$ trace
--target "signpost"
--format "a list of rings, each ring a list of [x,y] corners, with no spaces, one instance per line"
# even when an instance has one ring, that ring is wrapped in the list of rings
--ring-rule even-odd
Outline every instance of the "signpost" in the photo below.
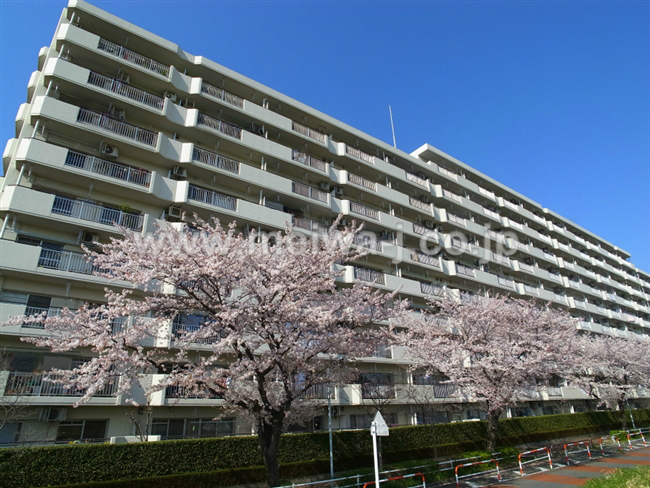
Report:
[[[379,411],[378,410],[371,424],[370,431],[372,436],[373,446],[374,463],[375,477],[375,484],[376,488],[379,488],[379,466],[378,462],[377,441],[377,436],[389,436],[389,430],[387,425]]]

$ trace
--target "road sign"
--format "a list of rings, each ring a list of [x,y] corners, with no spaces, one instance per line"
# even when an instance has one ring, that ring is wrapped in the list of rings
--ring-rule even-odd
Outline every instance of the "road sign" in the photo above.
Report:
[[[384,419],[378,410],[371,424],[371,434],[378,436],[389,436],[389,429]]]

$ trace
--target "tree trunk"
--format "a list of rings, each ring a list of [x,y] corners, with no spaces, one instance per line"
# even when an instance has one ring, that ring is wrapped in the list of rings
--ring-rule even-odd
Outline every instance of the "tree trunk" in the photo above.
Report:
[[[264,457],[265,466],[267,471],[267,484],[269,488],[280,485],[279,466],[277,458],[280,438],[282,430],[283,422],[282,417],[273,416],[269,423],[265,423],[263,419],[258,421],[258,438]]]
[[[499,418],[504,409],[498,409],[496,410],[488,410],[487,421],[487,443],[486,448],[489,453],[493,453],[496,449],[496,439],[497,435]]]

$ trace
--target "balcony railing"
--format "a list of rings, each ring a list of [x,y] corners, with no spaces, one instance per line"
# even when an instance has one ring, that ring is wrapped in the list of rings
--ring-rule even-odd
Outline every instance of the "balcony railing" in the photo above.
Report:
[[[361,385],[362,399],[390,399],[395,398],[395,389],[394,385],[378,385],[365,383]]]
[[[548,243],[552,243],[552,239],[548,236],[544,234],[540,233],[538,233],[539,239],[540,239]]]
[[[235,174],[239,174],[240,168],[240,162],[206,150],[194,146],[193,153],[193,161],[197,161]]]
[[[237,139],[241,139],[242,135],[242,129],[232,124],[227,123],[217,119],[209,116],[199,112],[197,120],[197,124],[205,126],[211,129],[226,135]]]
[[[554,273],[550,273],[549,271],[549,277],[553,280],[558,282],[562,282],[562,278],[561,275]]]
[[[380,345],[375,348],[375,349],[372,354],[371,357],[380,358],[391,359],[392,357],[392,347],[390,346],[384,345]]]
[[[562,397],[563,395],[562,388],[558,387],[548,387],[547,389],[547,393],[549,397]]]
[[[509,288],[514,288],[514,281],[510,279],[504,277],[498,276],[497,279],[498,284]]]
[[[567,298],[565,295],[559,294],[555,293],[557,294],[554,294],[554,300],[561,303],[565,303],[565,305],[568,301],[567,302]]]
[[[363,281],[372,282],[383,285],[385,284],[385,280],[384,273],[365,268],[358,267],[354,266],[354,278]]]
[[[120,58],[128,62],[164,76],[168,76],[170,67],[142,55],[129,50],[123,47],[104,39],[100,39],[98,45],[98,49]]]
[[[458,263],[456,263],[456,268],[457,274],[465,276],[474,277],[475,277],[475,270],[469,266]]]
[[[349,182],[363,187],[372,191],[377,191],[377,183],[361,176],[349,172],[348,177]]]
[[[64,379],[63,375],[58,375],[45,372],[36,373],[10,372],[8,378],[5,389],[5,396],[53,396],[80,397],[85,394],[86,389],[78,388],[67,388],[62,384],[57,381]],[[113,395],[116,390],[117,380],[111,380],[106,386],[94,393],[94,397],[109,397]]]
[[[50,307],[48,308],[27,306],[25,310],[25,317],[36,316],[43,316],[46,318],[55,317],[60,315],[62,309],[57,307]],[[43,329],[45,325],[41,322],[37,322],[25,320],[22,325],[23,327],[30,328]]]
[[[508,266],[510,266],[510,258],[507,256],[493,252],[492,251],[493,260]]]
[[[88,221],[100,223],[106,225],[118,225],[139,232],[142,230],[144,216],[125,212],[120,210],[78,200],[56,195],[52,209],[52,213]]]
[[[447,212],[447,215],[448,221],[453,222],[459,225],[463,226],[467,226],[467,224],[466,219],[450,212]]]
[[[524,228],[523,224],[520,223],[509,219],[509,222],[510,226],[523,232]]]
[[[417,175],[411,173],[407,172],[405,172],[406,176],[406,179],[411,182],[415,183],[426,188],[428,188],[428,180]]]
[[[411,251],[410,256],[411,260],[428,265],[435,268],[440,269],[441,265],[440,264],[439,258],[434,256],[428,255],[419,251]]]
[[[428,295],[443,296],[445,291],[444,287],[424,282],[420,282],[421,293]]]
[[[564,260],[564,263],[565,267],[572,269],[575,269],[575,267],[574,263],[570,262],[571,261]]]
[[[95,157],[72,151],[68,151],[64,165],[73,167],[101,175],[117,179],[149,188],[151,179],[151,173],[145,170],[137,169],[117,163],[100,159]]]
[[[223,101],[239,108],[243,108],[244,103],[244,99],[240,97],[230,93],[224,90],[213,86],[205,82],[202,82],[201,89],[201,93],[215,99]]]
[[[237,198],[222,194],[218,192],[201,188],[189,184],[188,200],[193,200],[229,210],[233,211],[237,211]]]
[[[292,192],[302,196],[310,198],[324,203],[328,203],[328,193],[324,192],[313,187],[296,182],[292,182]]]
[[[65,251],[46,249],[42,249],[39,257],[38,266],[44,268],[82,274],[92,274],[96,272],[106,272],[107,270],[102,269],[90,262],[86,254],[69,251]]]
[[[409,201],[410,205],[420,209],[428,213],[431,213],[431,203],[424,202],[417,198],[411,197],[409,197]]]
[[[519,212],[520,206],[513,203],[508,200],[504,200],[504,204],[511,209]]]
[[[329,385],[325,384],[318,384],[320,385],[315,385],[309,388],[304,392],[300,394],[300,398],[317,399],[329,399],[328,398],[335,399],[335,388]]]
[[[574,302],[576,306],[576,307],[584,309],[586,308],[586,303],[583,301],[575,299]]]
[[[321,160],[311,156],[307,154],[296,150],[292,150],[292,160],[311,167],[323,172],[327,172],[327,163]]]
[[[301,217],[297,217],[293,216],[292,219],[292,225],[297,228],[308,230],[314,232],[318,232],[322,230],[327,230],[326,227],[311,219]]]
[[[495,192],[489,191],[479,186],[478,189],[479,193],[493,200],[496,200]],[[509,203],[511,202],[506,202]]]
[[[610,292],[606,293],[606,297],[611,301],[616,301],[617,297],[618,296],[613,293]]]
[[[320,132],[298,123],[292,120],[292,129],[297,132],[303,135],[322,143],[326,143],[326,135]]]
[[[174,385],[166,386],[165,395],[166,398],[184,399],[220,399],[223,397],[217,393],[212,391],[203,393],[199,391],[195,391],[186,387],[182,386]]]
[[[524,284],[524,289],[526,293],[535,295],[539,295],[540,293],[538,288],[537,287],[526,284]]]
[[[355,213],[366,217],[375,220],[380,220],[380,214],[378,210],[369,207],[358,203],[350,201],[350,210]]]
[[[362,247],[380,252],[382,251],[382,241],[373,238],[367,235],[356,234],[353,239],[354,244]]]
[[[173,321],[172,328],[172,335],[176,338],[180,337],[181,338],[186,334],[194,333],[198,331],[206,320],[207,319],[201,318],[198,320],[192,320],[187,318],[187,316],[177,315]],[[197,338],[192,341],[193,343],[200,344],[213,344],[218,342],[223,338],[218,335],[213,336]],[[195,315],[193,318],[198,319]]]
[[[345,149],[347,154],[361,160],[374,165],[374,156],[364,152],[356,148],[351,147],[347,144]]]
[[[420,235],[424,235],[428,233],[431,234],[435,233],[435,230],[429,227],[422,225],[414,223],[413,224],[413,232],[416,234]]]
[[[559,248],[563,250],[568,252],[569,250],[569,246],[567,244],[561,243],[559,241],[558,246]]]
[[[95,126],[123,137],[151,146],[156,146],[158,138],[158,133],[137,127],[111,118],[105,115],[90,111],[86,109],[80,108],[77,118],[77,122]]]
[[[555,255],[545,250],[544,249],[543,253],[546,259],[547,259],[556,263],[557,263],[557,259]]]
[[[570,287],[577,289],[580,289],[580,282],[571,280],[568,280]]]
[[[439,165],[438,169],[440,173],[452,179],[457,181],[458,179],[458,175],[455,173],[440,166]]]
[[[115,93],[158,110],[162,110],[164,105],[164,98],[152,94],[140,89],[133,87],[118,80],[107,77],[91,71],[89,74],[88,83],[99,88]]]
[[[444,198],[445,197],[451,199],[459,203],[462,203],[462,197],[459,195],[455,193],[445,189],[442,190]]]
[[[498,220],[500,219],[500,215],[499,213],[486,208],[483,208],[483,210],[484,214],[489,216],[490,217],[495,219]]]
[[[542,217],[536,214],[533,214],[533,218],[537,221],[546,225],[546,220]]]
[[[457,386],[453,384],[436,384],[438,385],[433,385],[434,395],[435,398],[448,398],[455,397],[459,396],[459,390]]]
[[[530,273],[534,273],[534,267],[531,265],[521,262],[519,262],[519,266],[521,270]]]

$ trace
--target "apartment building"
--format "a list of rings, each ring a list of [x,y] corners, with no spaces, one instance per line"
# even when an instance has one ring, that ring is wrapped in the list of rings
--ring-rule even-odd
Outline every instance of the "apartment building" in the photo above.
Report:
[[[426,143],[410,155],[203,57],[192,56],[170,42],[84,2],[71,0],[61,16],[51,45],[38,52],[38,68],[29,79],[27,99],[16,116],[16,137],[8,141],[3,154],[4,178],[0,179],[0,323],[15,315],[54,314],[85,301],[102,302],[106,280],[93,275],[93,265],[84,260],[81,245],[92,247],[118,236],[114,221],[137,232],[152,233],[157,220],[181,221],[183,213],[236,221],[241,230],[279,231],[289,221],[306,234],[326,228],[338,214],[362,222],[374,238],[359,236],[357,243],[372,251],[363,261],[347,267],[342,281],[367,280],[412,300],[415,307],[426,307],[425,297],[453,289],[477,292],[491,291],[550,301],[579,318],[578,328],[622,337],[650,334],[650,275],[634,267],[627,252]],[[54,354],[20,342],[19,337],[45,333],[34,323],[0,328],[4,360],[0,374],[0,402],[21,408],[22,417],[0,430],[0,443],[60,442],[130,436],[135,428],[126,413],[143,416],[109,385],[87,404],[72,409],[84,392],[63,389],[48,370],[73,368],[84,362],[84,354]],[[389,424],[413,424],[424,419],[411,391],[426,391],[437,421],[477,418],[481,413],[441,378],[407,373],[400,349],[386,346],[362,362],[359,383],[313,393],[324,400],[331,395],[334,428],[367,428],[373,407],[382,406]],[[170,387],[153,395],[152,435],[169,438],[250,433],[250,427],[238,418],[214,419],[220,399],[187,398],[179,388]],[[531,415],[589,408],[589,396],[560,384],[537,391],[510,409],[509,415]],[[200,318],[183,315],[169,324],[172,332],[194,328]],[[309,429],[326,429],[325,416],[315,418]],[[128,282],[109,283],[115,290],[130,286]],[[129,327],[126,320],[114,323],[115,328]],[[442,252],[425,252],[438,246]]]

